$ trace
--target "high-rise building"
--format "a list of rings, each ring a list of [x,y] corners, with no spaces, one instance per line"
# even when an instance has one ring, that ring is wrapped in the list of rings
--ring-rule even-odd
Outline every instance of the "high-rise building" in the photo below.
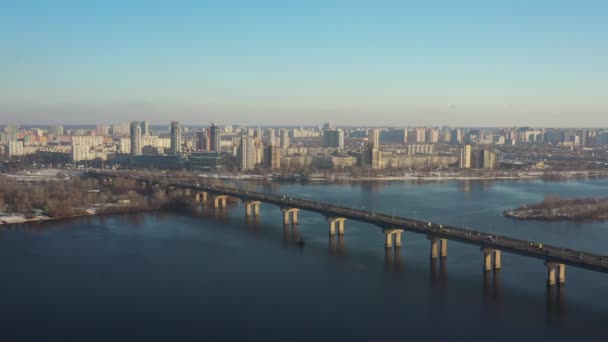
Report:
[[[323,127],[324,130],[332,130],[333,128],[331,123],[325,123]]]
[[[417,128],[416,131],[416,142],[419,143],[425,143],[426,141],[426,133],[427,133],[425,128]]]
[[[254,139],[252,136],[246,135],[245,134],[241,136],[238,152],[239,169],[245,171],[252,170],[255,168],[256,160],[255,155],[256,155]]]
[[[462,130],[457,128],[451,130],[450,139],[451,137],[451,144],[457,145],[462,143]]]
[[[141,123],[140,121],[141,131],[141,132],[143,136],[147,136],[150,135],[149,125],[148,121],[142,121]]]
[[[171,140],[170,155],[175,156],[180,156],[181,154],[181,146],[182,142],[181,133],[181,129],[178,121],[172,121],[171,123],[171,127],[170,132]]]
[[[210,142],[210,138],[209,129],[204,129],[204,130],[197,132],[196,131],[197,145],[197,150],[202,151],[209,151],[211,143]]]
[[[269,146],[264,149],[264,160],[263,158],[264,166],[267,168],[274,169],[272,170],[280,169],[281,165],[281,161],[282,151],[280,147],[274,146]]]
[[[64,135],[64,127],[60,125],[55,125],[57,126],[49,126],[47,130],[47,132],[48,136],[53,138],[54,139],[55,139]]]
[[[287,129],[281,129],[280,132],[280,147],[284,149],[285,149],[289,148],[290,144],[289,133]]]
[[[14,156],[19,156],[24,155],[24,145],[23,141],[9,141],[6,146],[5,153],[7,158],[10,158]]]
[[[95,135],[98,136],[104,136],[109,135],[110,129],[111,128],[107,125],[97,125],[95,131]]]
[[[340,129],[330,129],[324,131],[323,136],[323,147],[328,148],[335,148],[344,149],[344,132]]]
[[[275,130],[271,128],[270,127],[267,131],[267,145],[270,146],[275,146],[276,148],[277,144]]]
[[[141,155],[142,150],[141,139],[141,128],[139,122],[135,121],[132,121],[130,127],[130,147],[131,155],[136,156]]]
[[[426,133],[425,139],[426,137],[426,143],[434,144],[439,142],[439,131],[436,129],[429,129]]]
[[[471,168],[472,166],[472,152],[471,145],[467,144],[463,146],[462,146],[460,150],[460,157],[459,162],[460,168],[467,169]]]
[[[19,132],[20,126],[19,124],[7,124],[4,129],[5,132],[10,133],[15,133]]]
[[[411,144],[407,146],[408,148],[408,155],[416,155],[420,154],[425,155],[432,155],[434,150],[433,145],[431,144]]]
[[[380,145],[380,130],[378,129],[371,129],[369,135],[369,143],[373,149],[379,149]]]
[[[496,157],[495,153],[494,153],[489,150],[486,149],[482,150],[477,150],[473,152],[472,164],[472,168],[481,169],[494,169],[496,164]]]
[[[220,152],[221,150],[221,134],[218,126],[217,126],[213,123],[212,122],[210,129],[210,141],[211,145],[210,147],[210,151],[216,152]]]

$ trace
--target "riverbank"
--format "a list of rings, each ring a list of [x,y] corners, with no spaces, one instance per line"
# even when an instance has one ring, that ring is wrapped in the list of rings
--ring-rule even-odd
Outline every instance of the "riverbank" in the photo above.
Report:
[[[202,173],[197,176],[203,179],[234,180],[253,181],[290,182],[349,182],[372,181],[437,181],[454,180],[458,181],[481,180],[532,180],[537,179],[556,180],[560,180],[584,178],[608,178],[608,170],[604,170],[584,171],[493,171],[476,173],[467,171],[467,172],[440,171],[432,172],[408,172],[398,175],[353,176],[347,173],[333,174],[329,173],[322,177],[308,178],[303,175],[288,177],[281,175],[222,174],[214,174]]]
[[[35,217],[27,219],[25,214],[14,213],[10,215],[0,217],[0,227],[4,227],[17,225],[27,223],[34,223],[51,222],[74,219],[76,218],[97,216],[117,214],[150,212],[158,210],[139,206],[133,206],[131,207],[125,207],[102,210],[97,210],[93,211],[87,210],[71,215],[54,217],[50,217],[45,215],[36,215]]]
[[[604,221],[608,220],[608,198],[590,198],[562,199],[553,197],[545,200],[541,203],[530,206],[525,206],[518,208],[504,211],[503,216],[520,220],[564,221]]]

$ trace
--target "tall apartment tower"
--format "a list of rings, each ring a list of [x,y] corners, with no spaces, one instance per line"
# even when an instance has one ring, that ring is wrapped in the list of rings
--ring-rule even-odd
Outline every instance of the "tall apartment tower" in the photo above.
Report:
[[[145,136],[149,136],[150,134],[149,126],[149,122],[147,121],[142,121],[141,123],[140,121],[141,133],[141,134]]]
[[[332,129],[323,131],[323,147],[328,148],[335,148],[344,149],[344,132],[340,129]]]
[[[221,150],[221,134],[219,130],[219,127],[212,123],[210,129],[210,151],[216,152],[220,152]]]
[[[277,144],[275,130],[271,128],[270,128],[268,129],[267,130],[267,136],[268,134],[267,141],[267,145],[270,146],[277,146]]]
[[[240,170],[246,171],[247,170],[252,170],[255,168],[256,160],[255,156],[256,156],[254,137],[247,135],[242,135],[240,140],[240,144],[238,152],[238,157]]]
[[[175,156],[179,156],[181,153],[181,141],[182,143],[181,134],[181,129],[178,121],[172,121],[171,123],[171,127],[170,132],[171,130],[170,147],[170,155]]]
[[[461,147],[460,152],[460,158],[459,162],[460,168],[465,169],[470,169],[472,166],[472,149],[470,144],[466,144]]]
[[[204,129],[204,130],[196,132],[196,146],[197,150],[204,151],[209,151],[210,149],[211,141],[210,143],[210,138],[209,129]]]
[[[290,144],[289,133],[287,129],[281,129],[280,132],[280,146],[282,149],[286,149],[289,148]]]
[[[132,121],[130,125],[130,151],[132,156],[136,156],[141,155],[142,150],[141,137],[141,127],[139,122],[137,121]]]
[[[264,148],[264,157],[263,162],[265,167],[275,170],[280,169],[281,165],[281,159],[282,151],[279,147],[275,146],[268,146]]]
[[[370,144],[372,149],[379,149],[380,145],[380,130],[378,129],[371,129],[369,135],[369,140],[368,138],[369,144]]]

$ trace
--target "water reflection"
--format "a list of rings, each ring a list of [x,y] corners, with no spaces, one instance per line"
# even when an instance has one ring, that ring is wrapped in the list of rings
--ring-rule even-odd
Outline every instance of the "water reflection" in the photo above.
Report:
[[[554,323],[559,323],[565,319],[566,309],[566,302],[565,297],[566,287],[563,285],[559,286],[547,286],[546,295],[546,303],[547,319],[549,324]]]
[[[342,237],[337,238],[335,235],[329,235],[328,248],[328,253],[331,257],[335,257],[336,258],[341,259],[347,256],[347,255],[344,238]]]
[[[385,272],[399,272],[402,266],[401,253],[401,246],[385,248]]]
[[[482,292],[484,301],[488,301],[495,302],[499,301],[501,297],[501,284],[500,280],[501,276],[501,269],[495,269],[492,271],[488,271],[482,270],[483,283]]]
[[[437,287],[437,286],[441,289],[445,288],[447,284],[447,275],[448,271],[447,266],[447,260],[446,256],[441,258],[430,258],[430,277],[431,283],[433,287]]]
[[[283,224],[283,241],[286,242],[293,243],[297,243],[301,241],[299,235],[298,226],[297,222],[293,224]]]
[[[254,233],[258,233],[260,228],[259,223],[259,216],[255,215],[246,215],[245,218],[245,224],[248,230],[250,230],[254,232]]]

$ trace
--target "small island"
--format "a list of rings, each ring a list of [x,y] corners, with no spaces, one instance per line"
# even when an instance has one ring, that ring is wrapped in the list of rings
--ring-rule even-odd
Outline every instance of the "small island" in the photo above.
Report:
[[[608,198],[580,198],[566,199],[555,196],[547,196],[542,202],[534,205],[528,205],[503,212],[504,216],[516,219],[525,220],[535,220],[556,221],[560,220],[567,221],[601,221],[608,220]]]

